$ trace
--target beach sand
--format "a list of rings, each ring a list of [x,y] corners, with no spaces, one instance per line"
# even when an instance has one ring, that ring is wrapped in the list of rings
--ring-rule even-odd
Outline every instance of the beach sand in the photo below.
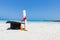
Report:
[[[28,31],[15,30],[5,30],[11,25],[4,23],[0,23],[0,40],[60,40],[60,23],[58,22],[28,22],[28,24],[26,28]]]

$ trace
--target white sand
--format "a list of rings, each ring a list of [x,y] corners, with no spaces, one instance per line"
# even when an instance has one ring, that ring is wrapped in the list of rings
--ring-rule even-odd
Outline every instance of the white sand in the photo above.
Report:
[[[4,23],[0,23],[0,40],[60,40],[60,23],[58,22],[29,22],[27,27],[28,31],[29,32],[25,32],[20,30],[6,30],[9,26],[9,24]]]

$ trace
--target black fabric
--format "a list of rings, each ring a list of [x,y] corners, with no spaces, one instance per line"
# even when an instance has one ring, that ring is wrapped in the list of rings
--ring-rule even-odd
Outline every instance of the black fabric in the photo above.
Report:
[[[21,23],[19,22],[12,21],[8,21],[5,23],[10,23],[10,29],[20,29]]]

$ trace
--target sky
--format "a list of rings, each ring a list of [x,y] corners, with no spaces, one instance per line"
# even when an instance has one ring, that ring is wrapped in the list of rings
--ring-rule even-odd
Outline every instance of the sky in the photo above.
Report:
[[[17,19],[21,20],[23,18],[22,13],[23,10],[25,9],[27,13],[27,20],[60,20],[60,0],[0,0],[0,19]]]

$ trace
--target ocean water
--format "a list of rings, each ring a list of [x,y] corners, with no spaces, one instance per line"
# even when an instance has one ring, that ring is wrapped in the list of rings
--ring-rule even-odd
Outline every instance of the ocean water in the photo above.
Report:
[[[27,20],[27,22],[54,22],[54,20]],[[0,23],[6,23],[8,21],[12,21],[21,22],[21,20],[0,20]],[[60,23],[60,22],[59,21],[59,23]]]
[[[6,23],[8,21],[13,21],[20,22],[22,21],[16,20],[0,20],[0,23]]]
[[[28,20],[28,22],[54,22],[51,20]]]

